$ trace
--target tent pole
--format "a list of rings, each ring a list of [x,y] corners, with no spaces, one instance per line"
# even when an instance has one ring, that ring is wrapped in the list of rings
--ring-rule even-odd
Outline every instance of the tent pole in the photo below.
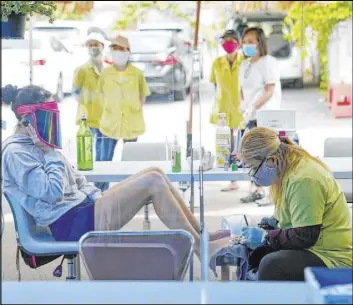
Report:
[[[31,15],[29,22],[29,81],[30,85],[33,85],[33,18]]]
[[[304,48],[304,37],[305,33],[304,16],[304,1],[301,1],[301,51],[303,54]],[[304,72],[305,68],[304,59],[305,58],[301,57],[301,64],[302,76],[304,79]]]
[[[193,122],[193,77],[194,79],[193,67],[194,65],[192,60],[192,67],[190,93],[189,115],[189,119],[187,123],[187,157],[190,157],[191,161],[190,168],[190,203],[189,201],[191,211],[194,215],[194,168],[193,161],[194,161],[193,157],[194,157],[192,144],[193,132],[192,128]],[[199,22],[200,16],[201,1],[197,1],[196,20],[195,30],[194,37],[193,51],[197,51],[198,45]],[[190,264],[190,273],[189,277],[190,281],[193,281],[194,268],[193,259]]]

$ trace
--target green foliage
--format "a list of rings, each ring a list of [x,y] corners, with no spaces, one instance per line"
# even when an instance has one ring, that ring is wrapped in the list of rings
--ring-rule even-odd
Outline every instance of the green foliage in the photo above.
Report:
[[[334,28],[340,22],[352,18],[352,1],[335,1],[329,4],[315,3],[310,5],[304,6],[304,21],[302,24],[302,10],[300,1],[296,1],[291,8],[285,21],[289,24],[292,23],[293,25],[291,32],[286,38],[290,41],[296,41],[299,46],[303,46],[301,44],[302,40],[304,48],[307,44],[307,38],[304,31],[304,37],[302,37],[303,32],[302,27],[306,28],[311,27],[313,31],[317,33],[317,47],[320,55],[321,75],[321,79],[320,88],[322,91],[327,93],[328,85],[328,67],[327,52],[330,36]]]
[[[136,24],[139,19],[143,20],[150,9],[155,9],[160,12],[163,13],[167,11],[171,11],[173,16],[178,19],[183,20],[191,24],[191,26],[195,26],[195,22],[194,17],[190,18],[187,14],[180,11],[178,4],[170,4],[166,1],[159,1],[155,3],[152,1],[136,1],[132,2],[121,2],[121,10],[120,12],[121,18],[116,21],[114,28],[114,30],[127,30],[130,25]],[[196,7],[196,1],[194,1]]]
[[[55,15],[55,19],[66,20],[83,20],[85,18],[85,14],[77,14],[79,13],[67,12],[69,13],[61,14],[57,14]]]
[[[9,16],[13,13],[18,14],[23,14],[33,16],[34,12],[35,13],[48,17],[51,24],[54,20],[54,13],[56,9],[56,5],[54,1],[1,1],[1,21],[7,21]]]
[[[153,1],[140,1],[139,3],[136,1],[133,2],[123,2],[121,5],[120,18],[115,22],[114,30],[126,30],[130,27],[128,26],[137,24],[138,20],[142,20],[143,21],[149,10],[154,9],[161,13],[169,14],[176,18],[189,24],[194,29],[196,25],[196,15],[190,15],[180,10],[180,5],[175,3],[170,4],[168,1],[158,1],[154,4]],[[209,47],[216,47],[219,43],[215,38],[216,34],[223,32],[226,25],[226,16],[225,12],[221,12],[220,21],[215,23],[210,26],[200,27],[200,33],[207,41]],[[202,1],[202,5],[212,4],[216,5],[216,2],[208,1]],[[190,1],[194,6],[196,11],[196,1]]]

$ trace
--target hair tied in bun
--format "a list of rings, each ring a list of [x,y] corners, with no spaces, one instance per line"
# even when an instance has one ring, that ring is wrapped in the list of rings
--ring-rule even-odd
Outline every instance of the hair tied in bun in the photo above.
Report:
[[[4,103],[8,105],[14,102],[15,102],[16,98],[18,94],[18,90],[17,86],[7,85],[1,89],[1,99],[2,103]]]

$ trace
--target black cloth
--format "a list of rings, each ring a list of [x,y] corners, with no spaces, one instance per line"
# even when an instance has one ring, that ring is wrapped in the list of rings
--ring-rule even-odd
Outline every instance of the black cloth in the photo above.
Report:
[[[274,230],[270,230],[265,238],[265,243],[267,243],[269,247],[276,251],[281,250],[298,250],[307,249],[315,245],[319,238],[322,225],[316,225],[314,226],[310,226],[298,228],[294,228],[282,230],[283,229]]]
[[[304,269],[307,267],[326,267],[323,261],[317,256],[313,253],[307,250],[281,250],[268,254],[261,260],[258,271],[258,281],[304,281]]]

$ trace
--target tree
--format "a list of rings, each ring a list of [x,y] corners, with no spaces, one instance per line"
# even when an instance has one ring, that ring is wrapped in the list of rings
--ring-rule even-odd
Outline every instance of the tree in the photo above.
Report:
[[[291,32],[286,38],[290,41],[296,41],[300,45],[303,41],[303,47],[307,46],[308,41],[306,36],[302,37],[303,32],[302,27],[306,28],[310,27],[312,31],[317,33],[317,48],[320,54],[320,63],[321,69],[320,73],[321,77],[320,84],[320,88],[322,91],[327,93],[328,85],[328,72],[327,51],[330,36],[333,30],[339,22],[352,18],[352,1],[336,1],[326,4],[316,2],[312,2],[308,5],[304,5],[304,18],[302,21],[302,9],[301,2],[297,1],[290,8],[286,22],[293,25]]]
[[[94,1],[55,1],[57,8],[55,15],[57,19],[72,20],[80,20],[84,18],[89,12],[91,12],[94,6]]]
[[[9,16],[13,13],[23,15],[28,15],[32,16],[36,13],[43,16],[47,17],[51,23],[54,21],[54,13],[56,9],[56,5],[54,1],[1,1],[1,21],[7,21]]]

